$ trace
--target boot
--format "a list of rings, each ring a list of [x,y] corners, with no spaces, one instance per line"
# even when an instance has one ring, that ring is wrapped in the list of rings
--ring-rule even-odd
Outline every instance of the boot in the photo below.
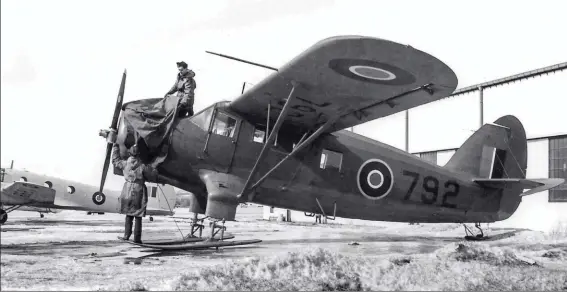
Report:
[[[134,216],[128,216],[128,214],[125,218],[125,227],[124,236],[121,238],[124,240],[129,240],[130,237],[132,233],[132,228]]]
[[[142,217],[135,217],[134,237],[134,242],[137,243],[142,243],[141,239],[142,233]]]

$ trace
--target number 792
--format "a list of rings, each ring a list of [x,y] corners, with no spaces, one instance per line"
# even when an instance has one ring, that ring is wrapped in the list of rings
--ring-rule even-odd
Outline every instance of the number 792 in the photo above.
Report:
[[[422,190],[420,198],[423,203],[428,205],[434,204],[437,200],[441,191],[440,190],[440,183],[438,179],[432,176],[425,176],[422,181],[421,188]],[[458,196],[460,187],[458,183],[452,180],[444,182],[444,190],[445,192],[441,194],[441,206],[449,208],[456,208],[456,205],[448,202],[448,198],[455,198]],[[420,174],[415,172],[404,170],[403,173],[404,176],[408,176],[412,178],[411,184],[403,200],[409,200],[413,193],[417,185],[420,180]]]

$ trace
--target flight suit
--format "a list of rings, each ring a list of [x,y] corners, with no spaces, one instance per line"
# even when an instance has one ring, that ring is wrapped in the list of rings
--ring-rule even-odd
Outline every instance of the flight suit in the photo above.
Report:
[[[144,182],[149,178],[155,177],[157,173],[156,169],[150,165],[143,164],[138,157],[131,156],[124,160],[120,157],[118,144],[114,144],[113,147],[112,161],[114,166],[122,170],[125,180],[120,197],[120,214],[126,214],[125,225],[125,230],[124,239],[128,240],[132,233],[132,223],[135,218],[134,238],[134,242],[141,242],[142,226],[141,219],[145,216],[148,199],[147,189]]]
[[[185,116],[188,114],[190,117],[194,114],[193,110],[194,98],[194,91],[196,87],[196,83],[194,79],[195,74],[192,70],[188,70],[183,73],[178,73],[176,82],[172,87],[167,93],[166,95],[172,94],[177,92],[177,96],[181,98],[180,99],[179,116]]]

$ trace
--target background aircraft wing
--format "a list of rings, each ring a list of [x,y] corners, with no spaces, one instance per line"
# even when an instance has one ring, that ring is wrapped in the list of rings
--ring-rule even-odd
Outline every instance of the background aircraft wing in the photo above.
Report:
[[[32,183],[17,181],[18,182],[6,183],[2,183],[1,196],[1,200],[2,204],[11,205],[21,205],[28,204],[32,205],[37,204],[53,204],[55,197],[55,190],[51,189],[50,188]]]
[[[331,118],[338,118],[335,124],[325,132],[332,132],[396,113],[448,96],[456,89],[458,81],[455,73],[446,65],[431,55],[408,46],[381,39],[356,36],[340,36],[323,40],[308,49],[262,81],[231,102],[230,108],[256,124],[266,124],[268,103],[271,108],[270,114],[271,124],[276,120],[292,88],[291,80],[299,82],[302,86],[294,91],[294,100],[282,127],[302,128],[307,130],[315,128]]]

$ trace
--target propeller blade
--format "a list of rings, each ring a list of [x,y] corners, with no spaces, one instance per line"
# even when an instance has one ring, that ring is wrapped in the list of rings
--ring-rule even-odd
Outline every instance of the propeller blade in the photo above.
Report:
[[[127,73],[125,69],[123,74],[115,107],[111,124],[110,128],[116,131],[118,123],[123,102],[124,96],[126,77]],[[108,142],[106,151],[105,160],[103,167],[100,185],[99,192],[102,192],[105,184],[105,182],[110,164],[111,157],[111,153],[113,144]]]
[[[126,77],[127,73],[125,68],[124,74],[123,72],[122,80],[120,86],[116,104],[113,116],[112,122],[110,128],[114,129],[116,130],[119,118],[119,117],[123,102],[125,87]]]
[[[111,153],[113,145],[109,143],[108,145],[107,143],[106,155],[104,164],[102,174],[99,191],[100,191],[102,194],[105,183],[105,181],[107,176],[109,165],[110,165]]]

